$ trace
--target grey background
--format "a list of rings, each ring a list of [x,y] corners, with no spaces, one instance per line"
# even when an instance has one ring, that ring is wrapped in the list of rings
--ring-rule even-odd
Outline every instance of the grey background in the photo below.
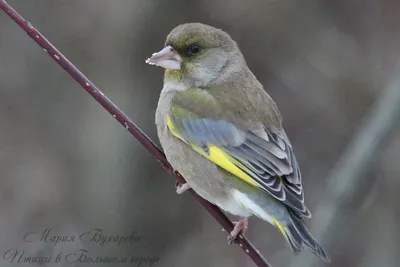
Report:
[[[241,1],[203,0],[199,1],[125,0],[45,1],[9,0],[11,4],[55,45],[68,58],[154,140],[157,140],[154,122],[154,113],[162,84],[162,70],[145,64],[144,59],[162,48],[166,36],[173,27],[185,22],[202,22],[224,29],[237,41],[250,67],[277,103],[283,115],[285,128],[292,142],[303,173],[306,202],[313,212],[323,201],[344,206],[334,217],[343,221],[328,237],[316,236],[332,256],[332,266],[398,266],[400,243],[398,193],[399,186],[400,130],[395,126],[379,145],[350,198],[343,204],[340,197],[330,202],[330,172],[360,126],[368,122],[373,104],[393,82],[399,52],[399,4],[395,1],[350,0],[322,1]],[[38,266],[34,264],[12,262],[4,258],[7,250],[14,248],[24,249],[27,256],[46,256],[55,258],[60,253],[68,254],[82,248],[95,256],[160,257],[153,266],[255,266],[238,247],[228,246],[222,229],[189,194],[175,195],[173,177],[167,175],[147,151],[23,32],[4,13],[0,13],[0,240],[1,266]],[[273,266],[311,266],[312,257],[308,251],[296,258],[278,232],[268,224],[253,218],[247,235]],[[77,236],[94,228],[104,229],[104,233],[110,235],[129,235],[133,230],[140,239],[139,243],[118,245],[78,242],[25,242],[24,235],[31,232],[40,233],[50,228],[53,236]],[[322,216],[315,216],[308,224],[312,232],[324,223]],[[84,263],[68,264],[62,261],[43,266],[98,266]],[[133,264],[103,264],[99,266],[139,266]],[[323,262],[315,261],[313,266],[323,266]],[[139,265],[150,266],[149,262]]]

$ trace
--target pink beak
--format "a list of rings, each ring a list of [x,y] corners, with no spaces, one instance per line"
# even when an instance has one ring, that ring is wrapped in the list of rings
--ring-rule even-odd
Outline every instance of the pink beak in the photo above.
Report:
[[[176,52],[172,46],[167,46],[158,52],[153,54],[151,57],[146,60],[146,63],[162,67],[166,69],[180,69],[182,60],[181,56]]]

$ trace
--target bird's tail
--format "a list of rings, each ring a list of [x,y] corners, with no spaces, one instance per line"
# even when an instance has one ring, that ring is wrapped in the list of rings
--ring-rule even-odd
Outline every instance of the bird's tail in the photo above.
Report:
[[[286,225],[276,224],[281,233],[283,234],[290,245],[292,250],[297,254],[301,251],[306,247],[314,254],[319,257],[326,262],[330,263],[330,258],[328,254],[324,250],[321,246],[310,233],[307,228],[303,221],[303,219],[293,212],[289,211],[290,212],[291,222]]]

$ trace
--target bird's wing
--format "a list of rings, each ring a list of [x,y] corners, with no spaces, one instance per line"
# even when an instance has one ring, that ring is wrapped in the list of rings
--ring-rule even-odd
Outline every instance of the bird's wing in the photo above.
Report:
[[[225,107],[218,106],[215,99],[203,90],[190,90],[176,93],[171,102],[171,114],[166,118],[169,131],[176,137],[182,140],[199,153],[217,165],[253,186],[260,188],[293,209],[298,214],[305,217],[312,216],[304,203],[304,196],[301,181],[300,171],[289,141],[283,129],[279,131],[272,132],[262,127],[251,129],[242,129],[231,122],[218,118],[219,114]],[[214,111],[216,116],[211,115]]]

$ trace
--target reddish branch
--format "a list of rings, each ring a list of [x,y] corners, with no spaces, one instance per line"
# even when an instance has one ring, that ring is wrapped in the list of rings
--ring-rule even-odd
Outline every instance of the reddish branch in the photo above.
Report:
[[[19,15],[6,1],[0,0],[0,8],[13,20],[50,56],[74,79],[94,98],[121,124],[152,154],[168,173],[174,173],[179,182],[184,183],[183,177],[178,173],[173,171],[173,169],[166,159],[164,154],[141,130],[138,126],[137,126],[114,104],[87,78],[63,55],[36,29],[32,25],[32,24]],[[233,225],[231,222],[220,209],[203,199],[192,190],[189,191],[197,200],[220,224],[228,233],[232,231]],[[237,243],[249,256],[258,267],[271,267],[259,252],[244,236],[240,235],[237,239]]]

